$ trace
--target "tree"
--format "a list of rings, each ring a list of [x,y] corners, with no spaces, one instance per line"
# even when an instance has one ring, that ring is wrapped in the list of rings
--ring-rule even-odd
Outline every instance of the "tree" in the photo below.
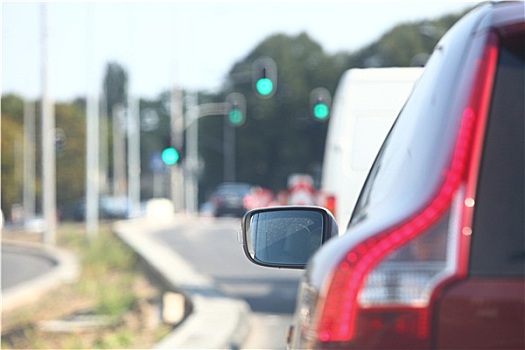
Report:
[[[313,121],[308,110],[309,93],[316,87],[325,87],[334,95],[338,81],[344,71],[353,68],[421,65],[431,52],[439,39],[463,14],[455,15],[448,15],[432,21],[428,20],[397,25],[376,41],[353,53],[339,52],[332,55],[326,54],[321,45],[315,42],[305,33],[294,36],[278,34],[266,38],[242,59],[233,65],[226,79],[222,92],[218,94],[215,102],[224,101],[226,95],[231,92],[240,92],[245,96],[247,105],[247,118],[245,124],[237,128],[236,179],[278,190],[285,186],[288,175],[294,172],[312,172],[322,165],[327,124]],[[252,62],[263,56],[270,57],[277,63],[278,79],[276,94],[270,99],[261,99],[253,92],[251,77]],[[222,170],[219,153],[216,146],[214,150],[201,148],[201,152],[207,168],[201,183],[205,193],[222,181]],[[217,126],[218,120],[212,121],[203,121],[202,133],[206,132],[206,137],[222,143],[222,124]],[[205,130],[207,122],[214,125]]]
[[[221,95],[216,98],[223,101],[229,92],[240,92],[246,97],[247,122],[236,129],[236,181],[244,181],[277,190],[286,186],[287,177],[294,172],[310,173],[322,163],[327,124],[314,121],[309,112],[309,93],[315,88],[321,86],[333,92],[340,76],[345,69],[340,59],[326,54],[320,45],[314,41],[305,32],[295,36],[276,34],[266,39],[258,45],[243,59],[235,64],[229,73]],[[251,79],[253,63],[259,58],[264,56],[271,57],[277,64],[277,88],[275,94],[270,99],[262,99],[254,92]],[[224,157],[211,147],[202,149],[201,153],[205,161],[206,169],[202,182],[206,192],[222,181],[222,169],[216,162]],[[209,130],[208,141],[222,142],[223,131],[222,120],[202,121],[202,130]],[[206,124],[214,124],[214,128],[206,129]],[[212,169],[213,164],[218,167]]]
[[[85,119],[83,110],[74,104],[62,103],[54,106],[57,132],[65,137],[61,148],[57,150],[56,174],[57,192],[57,204],[59,208],[68,208],[84,196],[85,160]],[[1,170],[2,192],[1,205],[5,215],[9,218],[9,209],[15,204],[22,203],[23,179],[23,142],[24,102],[21,97],[13,95],[7,95],[2,98],[2,123],[1,134],[2,159]],[[37,208],[41,200],[41,150],[40,113],[40,104],[38,103],[35,109],[36,113],[36,137],[33,141],[35,146],[36,178],[36,190]]]
[[[1,206],[4,216],[9,219],[10,217],[10,210],[15,203],[22,203],[22,186],[21,171],[22,161],[20,157],[23,151],[23,101],[19,96],[11,95],[2,96],[1,107],[1,117],[2,121],[1,134]]]
[[[366,46],[355,53],[347,57],[349,66],[358,68],[375,67],[404,67],[424,64],[425,62],[420,60],[421,57],[429,57],[438,41],[455,22],[464,15],[465,12],[454,15],[447,15],[434,20],[426,20],[399,24],[388,31],[378,40]]]
[[[61,149],[57,151],[56,156],[57,158],[56,163],[57,203],[60,215],[65,218],[69,218],[71,209],[85,195],[86,133],[86,121],[85,110],[76,104],[66,103],[60,103],[55,105],[56,128],[64,135],[64,143]]]
[[[294,172],[312,172],[322,164],[327,124],[313,121],[308,110],[310,91],[317,87],[324,87],[334,94],[340,76],[346,69],[371,66],[410,66],[418,54],[430,54],[437,41],[464,13],[444,16],[436,20],[401,24],[388,31],[378,40],[353,53],[338,52],[331,55],[324,52],[322,46],[304,33],[294,36],[279,34],[272,35],[258,44],[244,57],[233,65],[226,78],[222,91],[215,94],[199,92],[199,103],[224,102],[227,95],[232,92],[240,92],[245,96],[247,105],[247,122],[236,129],[236,179],[278,190],[286,186],[287,176]],[[67,143],[57,158],[57,198],[59,206],[66,207],[83,196],[85,152],[85,98],[79,98],[71,103],[56,104],[56,126],[65,132]],[[23,98],[15,95],[2,96],[2,126],[1,130],[2,156],[1,178],[2,184],[2,208],[7,209],[22,200],[22,189],[15,174],[16,162],[15,150],[23,139]],[[201,178],[201,195],[208,193],[223,180],[223,138],[224,118],[211,117],[199,120],[199,151],[205,165],[205,170]],[[141,145],[143,174],[148,172],[148,160],[151,154],[160,150],[170,134],[170,113],[168,104],[170,92],[159,95],[157,100],[141,100],[140,109],[144,116],[151,112],[158,116],[157,129],[143,130]],[[113,106],[126,106],[128,94],[128,74],[122,66],[115,62],[111,62],[107,64],[103,83],[106,114],[112,115]],[[271,99],[259,99],[252,89],[251,72],[253,62],[263,56],[273,57],[278,69],[278,83],[276,92]],[[37,178],[41,160],[37,151]],[[39,145],[40,134],[37,130],[35,143]],[[37,185],[37,198],[41,191]],[[39,116],[39,107],[37,103],[36,109]]]

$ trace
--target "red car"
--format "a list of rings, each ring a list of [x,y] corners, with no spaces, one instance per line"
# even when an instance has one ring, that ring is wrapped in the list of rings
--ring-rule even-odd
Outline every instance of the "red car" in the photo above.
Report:
[[[525,206],[524,142],[525,96],[525,7],[523,2],[483,3],[455,24],[438,44],[413,92],[396,121],[377,157],[362,190],[345,234],[334,238],[334,219],[325,209],[314,207],[272,208],[250,211],[242,219],[244,250],[250,260],[263,266],[307,268],[300,287],[289,347],[300,349],[525,349]],[[281,258],[293,246],[305,246],[313,255]]]

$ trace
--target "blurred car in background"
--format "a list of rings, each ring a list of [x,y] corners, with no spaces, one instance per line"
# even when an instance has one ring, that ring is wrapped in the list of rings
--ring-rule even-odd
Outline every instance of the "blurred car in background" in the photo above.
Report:
[[[125,219],[129,217],[129,207],[128,198],[125,196],[102,196],[99,200],[99,218],[108,220]],[[74,206],[73,211],[73,219],[76,221],[84,221],[86,216],[86,205],[85,201],[81,201]]]
[[[209,201],[211,203],[213,212],[215,217],[231,216],[238,217],[242,217],[247,210],[245,203],[247,197],[250,193],[252,189],[252,185],[245,183],[227,182],[219,185],[211,195]]]
[[[346,231],[342,236],[330,239],[334,220],[323,207],[295,207],[292,215],[283,208],[258,209],[245,214],[242,227],[244,251],[250,260],[261,265],[276,267],[307,267],[299,291],[294,322],[289,338],[289,347],[297,349],[525,349],[525,249],[524,204],[525,34],[525,2],[485,3],[477,7],[455,24],[438,43],[420,79],[383,144],[363,186]],[[283,249],[277,245],[268,252],[277,230],[280,239],[286,241],[286,226],[317,216],[323,223],[321,233],[306,233],[301,239],[303,244],[312,240],[326,242],[306,263],[304,258],[283,264],[276,258]],[[278,220],[281,230],[270,224]]]

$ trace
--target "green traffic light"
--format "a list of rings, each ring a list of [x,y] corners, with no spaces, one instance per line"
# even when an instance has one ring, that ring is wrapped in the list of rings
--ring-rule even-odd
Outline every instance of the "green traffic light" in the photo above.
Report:
[[[258,93],[264,96],[270,95],[273,89],[273,83],[271,79],[267,78],[260,78],[256,83],[256,89]]]
[[[322,119],[320,120],[327,118],[329,113],[329,109],[327,105],[323,103],[318,103],[314,106],[313,113],[316,119]]]
[[[175,149],[170,147],[163,150],[161,157],[162,161],[167,165],[172,165],[176,164],[179,159],[179,153]]]
[[[228,115],[229,120],[231,124],[236,125],[237,125],[241,124],[243,120],[243,116],[242,112],[238,109],[231,109]]]

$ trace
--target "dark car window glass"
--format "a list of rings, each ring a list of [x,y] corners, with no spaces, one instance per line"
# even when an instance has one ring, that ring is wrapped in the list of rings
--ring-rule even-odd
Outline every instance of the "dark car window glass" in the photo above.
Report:
[[[495,277],[499,276],[524,277],[525,271],[524,212],[525,181],[524,172],[524,132],[525,60],[524,47],[525,37],[522,33],[519,37],[515,37],[501,47],[492,100],[480,172],[473,229],[470,268],[470,275],[480,277]]]

